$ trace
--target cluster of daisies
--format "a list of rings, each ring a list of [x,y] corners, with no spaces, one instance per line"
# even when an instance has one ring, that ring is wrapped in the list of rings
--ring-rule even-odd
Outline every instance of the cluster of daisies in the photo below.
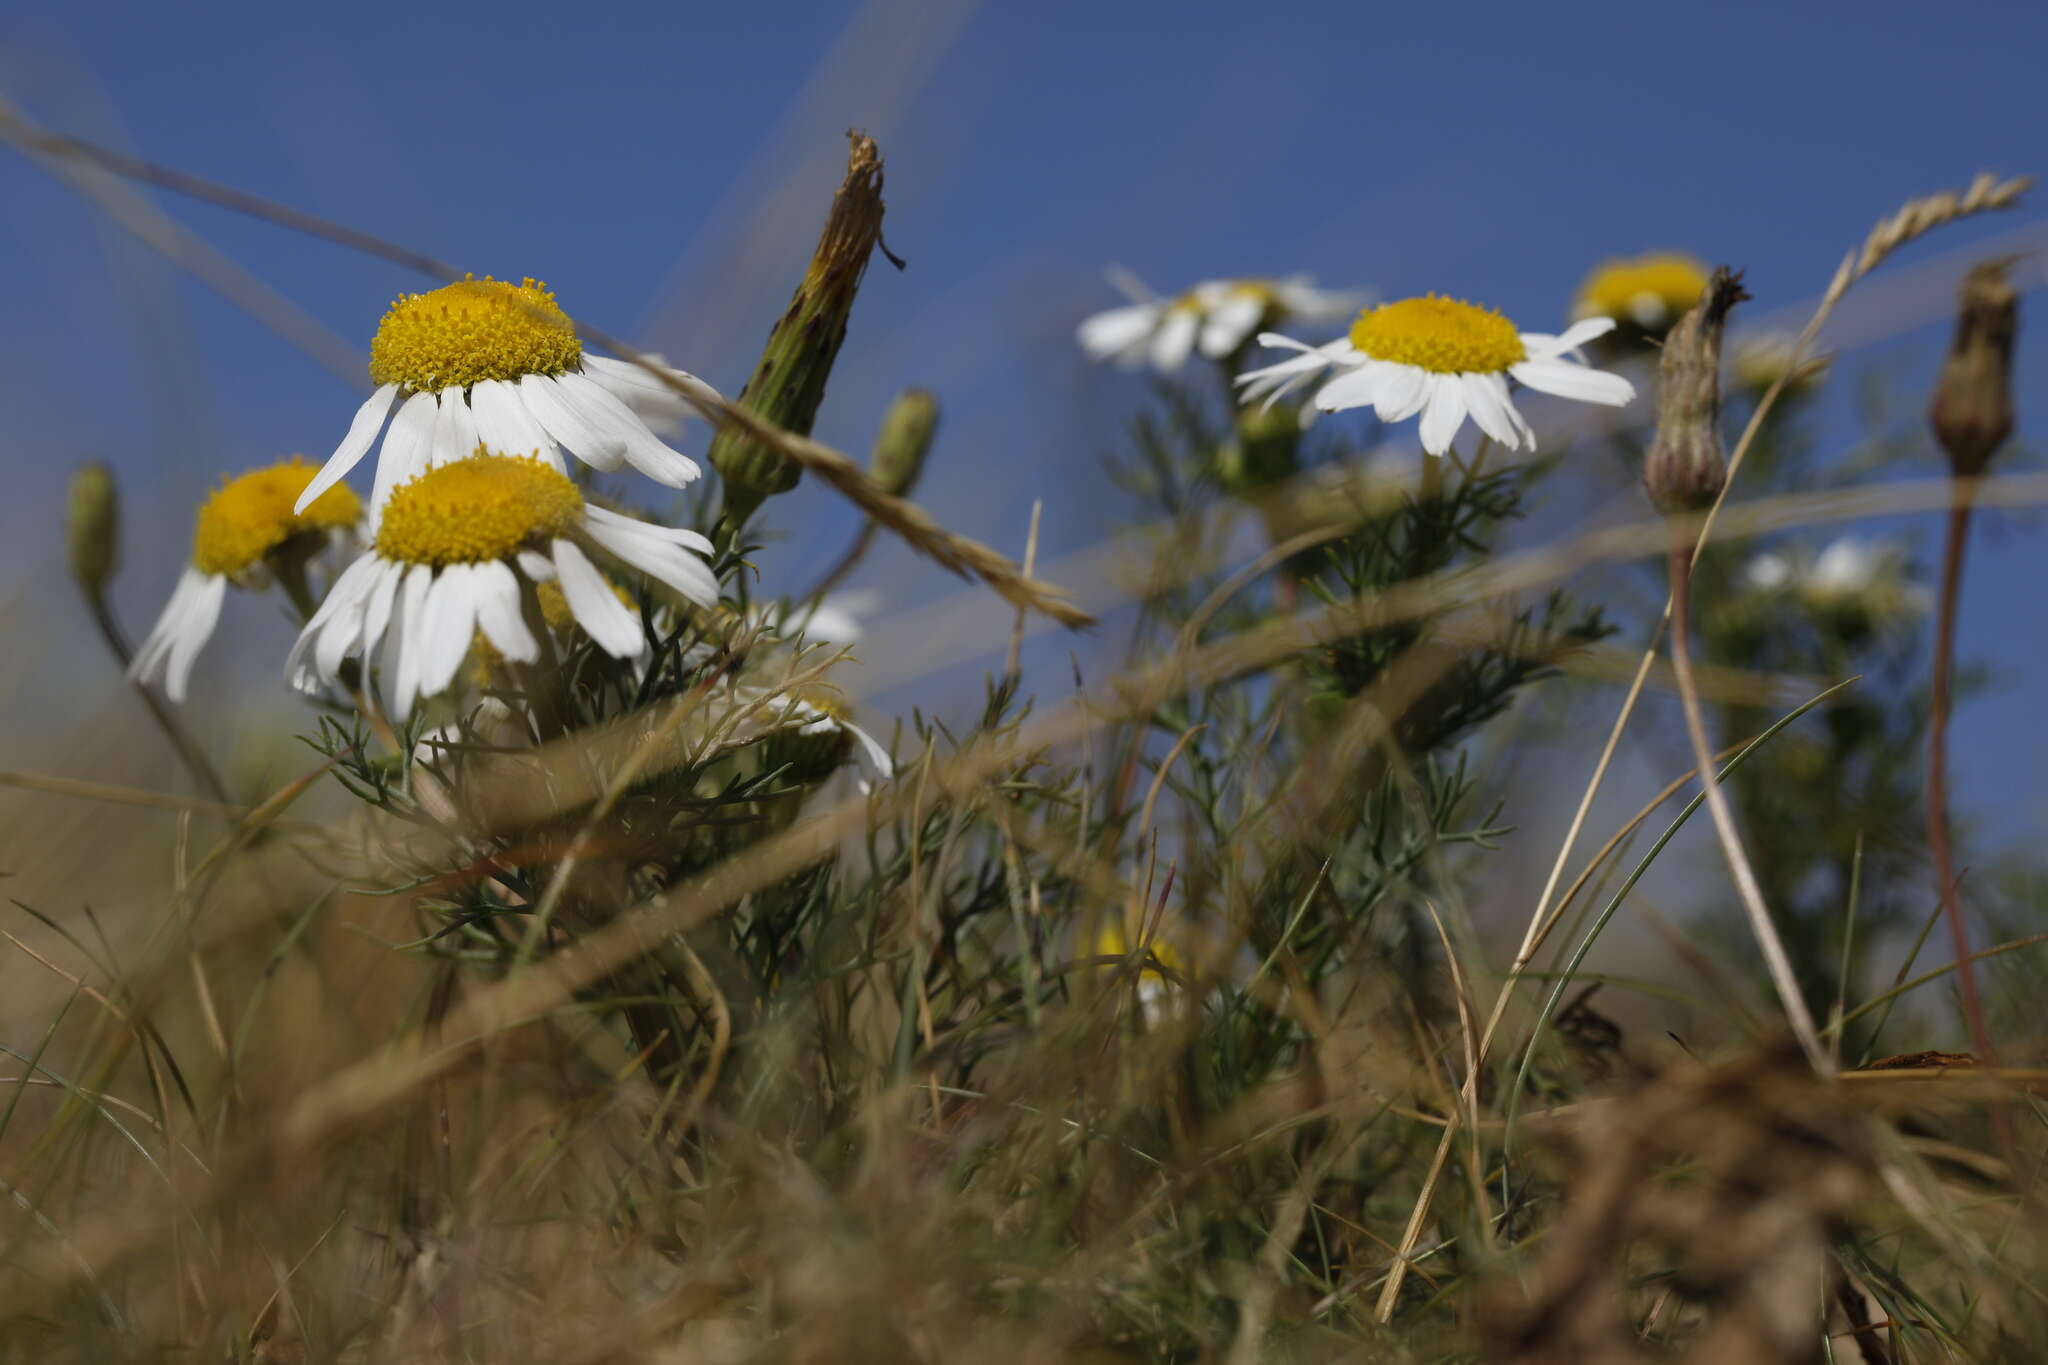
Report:
[[[1299,388],[1313,384],[1301,416],[1370,407],[1383,423],[1418,419],[1422,448],[1432,456],[1448,453],[1468,417],[1491,440],[1510,450],[1535,447],[1535,435],[1515,404],[1512,385],[1577,401],[1616,407],[1630,403],[1636,392],[1629,380],[1587,364],[1582,348],[1622,328],[1628,335],[1659,335],[1701,296],[1708,274],[1689,256],[1661,254],[1603,263],[1580,290],[1575,320],[1560,333],[1523,332],[1498,311],[1434,294],[1369,305],[1361,295],[1319,291],[1306,278],[1208,280],[1173,298],[1158,297],[1113,276],[1133,302],[1090,317],[1079,327],[1078,342],[1090,356],[1173,373],[1196,351],[1231,368],[1241,402],[1267,407]],[[1318,345],[1274,329],[1313,327],[1349,318],[1346,334]],[[1247,369],[1236,364],[1250,344],[1292,353],[1274,363]]]
[[[666,442],[690,406],[681,392],[712,392],[691,375],[586,354],[570,319],[543,285],[471,278],[394,302],[371,343],[369,374],[376,387],[327,461],[317,468],[299,456],[224,482],[199,509],[192,555],[160,618],[133,661],[131,674],[184,701],[195,659],[215,629],[227,587],[284,586],[306,618],[285,670],[300,690],[375,688],[388,712],[403,721],[418,704],[454,689],[468,659],[486,655],[493,666],[533,664],[553,654],[555,632],[579,631],[612,657],[633,660],[650,651],[642,619],[610,574],[638,572],[701,609],[715,608],[719,595],[707,538],[598,507],[569,476],[564,453],[601,472],[629,467],[670,488],[696,480],[699,466]],[[373,492],[366,504],[341,480],[376,448]],[[311,582],[325,560],[352,555],[317,598]]]

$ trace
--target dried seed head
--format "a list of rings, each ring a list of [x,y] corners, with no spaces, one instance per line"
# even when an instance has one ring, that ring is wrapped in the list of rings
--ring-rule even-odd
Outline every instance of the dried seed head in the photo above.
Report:
[[[74,475],[68,491],[66,514],[67,552],[71,573],[89,598],[98,599],[115,567],[118,538],[118,495],[110,469],[98,460],[83,464]]]
[[[1666,515],[1699,510],[1711,504],[1722,489],[1727,474],[1719,427],[1721,346],[1726,316],[1736,303],[1748,297],[1737,272],[1717,266],[1700,301],[1679,319],[1665,339],[1659,368],[1658,429],[1644,464],[1643,481],[1652,505]]]
[[[938,423],[939,409],[935,396],[924,389],[908,389],[898,395],[885,413],[872,450],[868,476],[883,491],[895,497],[909,497],[918,481]]]
[[[2011,365],[2017,326],[2017,292],[2008,278],[2006,260],[1974,266],[1962,284],[1954,338],[1938,382],[1930,411],[1930,421],[1957,477],[1981,475],[2012,428]]]

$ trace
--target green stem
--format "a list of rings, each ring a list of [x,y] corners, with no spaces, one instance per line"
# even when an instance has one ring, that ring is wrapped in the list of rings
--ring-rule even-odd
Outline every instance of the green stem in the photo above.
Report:
[[[234,804],[226,786],[197,743],[174,714],[145,683],[135,679],[133,683],[136,692],[195,780],[214,801],[226,805]],[[87,592],[87,602],[96,626],[126,673],[132,663],[133,652],[104,594],[99,592]]]

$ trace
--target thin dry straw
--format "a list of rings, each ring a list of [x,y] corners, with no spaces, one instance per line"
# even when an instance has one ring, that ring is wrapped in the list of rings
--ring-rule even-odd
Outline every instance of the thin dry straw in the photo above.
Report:
[[[977,579],[1021,609],[1037,612],[1070,627],[1090,626],[1095,618],[1074,605],[1063,590],[1024,575],[1013,561],[978,541],[946,530],[920,506],[884,492],[868,479],[857,461],[826,445],[791,433],[719,398],[687,388],[629,344],[597,327],[578,323],[578,334],[636,365],[684,399],[716,427],[734,426],[807,468],[836,489],[875,522],[899,536],[913,549],[962,577]],[[26,151],[96,165],[109,171],[379,257],[447,283],[462,280],[466,274],[437,259],[331,221],[207,179],[168,169],[87,141],[41,130],[9,106],[0,105],[0,135]]]
[[[461,1062],[492,1036],[563,1007],[580,991],[643,953],[648,942],[707,921],[744,897],[828,856],[871,818],[892,819],[909,801],[905,794],[889,789],[874,798],[853,797],[744,851],[702,879],[628,914],[574,946],[468,998],[443,1021],[436,1039],[413,1035],[303,1091],[264,1137],[220,1163],[215,1184],[198,1202],[217,1201],[232,1192],[243,1174],[285,1154],[308,1151]],[[1294,653],[1317,634],[1359,630],[1362,612],[1348,605],[1207,646],[1111,681],[1100,700],[1083,695],[1023,726],[1012,740],[972,745],[933,768],[933,784],[948,794],[968,795],[1016,761],[1152,707],[1175,688],[1210,686]],[[1885,496],[1856,498],[1854,513],[1832,508],[1838,498],[1819,493],[1772,500],[1762,518],[1737,507],[1727,519],[1736,526],[1796,524],[1832,510],[1837,516],[1889,514],[1909,505],[1939,505],[1933,493],[1951,494],[1945,479],[1935,486],[1908,485]],[[150,1220],[123,1213],[85,1227],[73,1240],[100,1271],[145,1250],[157,1232]],[[75,1278],[75,1268],[59,1260],[30,1258],[35,1299],[0,1296],[0,1319],[30,1311]],[[1991,504],[2048,503],[2048,476],[1983,480],[1978,500]],[[1435,610],[1447,596],[1441,584],[1420,584],[1376,624]],[[1660,520],[1634,528],[1635,538],[1602,533],[1609,551],[1643,554],[1669,534]],[[1511,580],[1540,581],[1538,570],[1562,574],[1586,561],[1576,556],[1551,553],[1525,557]],[[1453,1109],[1446,1134],[1462,1128],[1461,1113]],[[232,929],[216,917],[216,931]]]
[[[1902,246],[1934,228],[1976,213],[2010,206],[2032,182],[2030,176],[2004,180],[1981,172],[1963,192],[1945,191],[1911,201],[1869,231],[1861,247],[1844,258],[1806,326],[1796,339],[1784,370],[1759,400],[1730,458],[1725,480],[1711,508],[1698,525],[1691,559],[1697,562],[1753,442],[1838,302],[1854,284]],[[1520,948],[1501,989],[1481,1047],[1482,1061],[1530,958],[1532,940],[1540,926],[1635,707],[1658,650],[1658,642],[1672,609],[1669,601],[1645,649],[1636,678],[1622,704],[1532,914]],[[1458,1130],[1455,1121],[1446,1127],[1374,1310],[1375,1321],[1389,1322],[1398,1299],[1408,1259],[1418,1242],[1442,1170]]]

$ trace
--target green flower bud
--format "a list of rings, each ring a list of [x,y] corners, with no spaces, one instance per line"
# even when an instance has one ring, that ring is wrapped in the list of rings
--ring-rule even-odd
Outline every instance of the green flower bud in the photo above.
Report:
[[[1249,493],[1274,486],[1292,476],[1298,468],[1297,454],[1301,438],[1300,416],[1294,409],[1281,405],[1254,404],[1236,409],[1234,438],[1218,451],[1215,468],[1219,483],[1232,493]]]
[[[66,511],[67,549],[70,571],[88,597],[98,598],[115,570],[117,557],[119,526],[117,489],[110,469],[98,460],[83,464],[74,475],[69,486]]]
[[[1957,477],[1981,475],[2013,426],[2011,367],[2017,324],[2017,293],[2007,275],[2007,261],[1979,264],[1967,274],[1961,290],[1955,335],[1935,391],[1930,413],[1931,425]]]
[[[924,389],[909,389],[898,395],[885,413],[872,450],[869,466],[870,479],[885,492],[895,497],[908,497],[917,484],[937,426],[940,411],[935,396]]]
[[[1643,468],[1644,487],[1654,507],[1667,515],[1704,509],[1716,500],[1726,480],[1726,462],[1719,428],[1721,345],[1726,316],[1736,303],[1748,297],[1738,274],[1717,266],[1699,302],[1678,319],[1665,338],[1660,358],[1658,392],[1658,428]]]
[[[792,433],[810,434],[869,258],[879,241],[884,207],[882,197],[883,167],[874,141],[853,133],[849,165],[804,280],[771,331],[759,362],[735,402]],[[726,519],[737,526],[766,498],[792,489],[800,479],[801,465],[730,425],[715,435],[707,456],[726,483]]]

